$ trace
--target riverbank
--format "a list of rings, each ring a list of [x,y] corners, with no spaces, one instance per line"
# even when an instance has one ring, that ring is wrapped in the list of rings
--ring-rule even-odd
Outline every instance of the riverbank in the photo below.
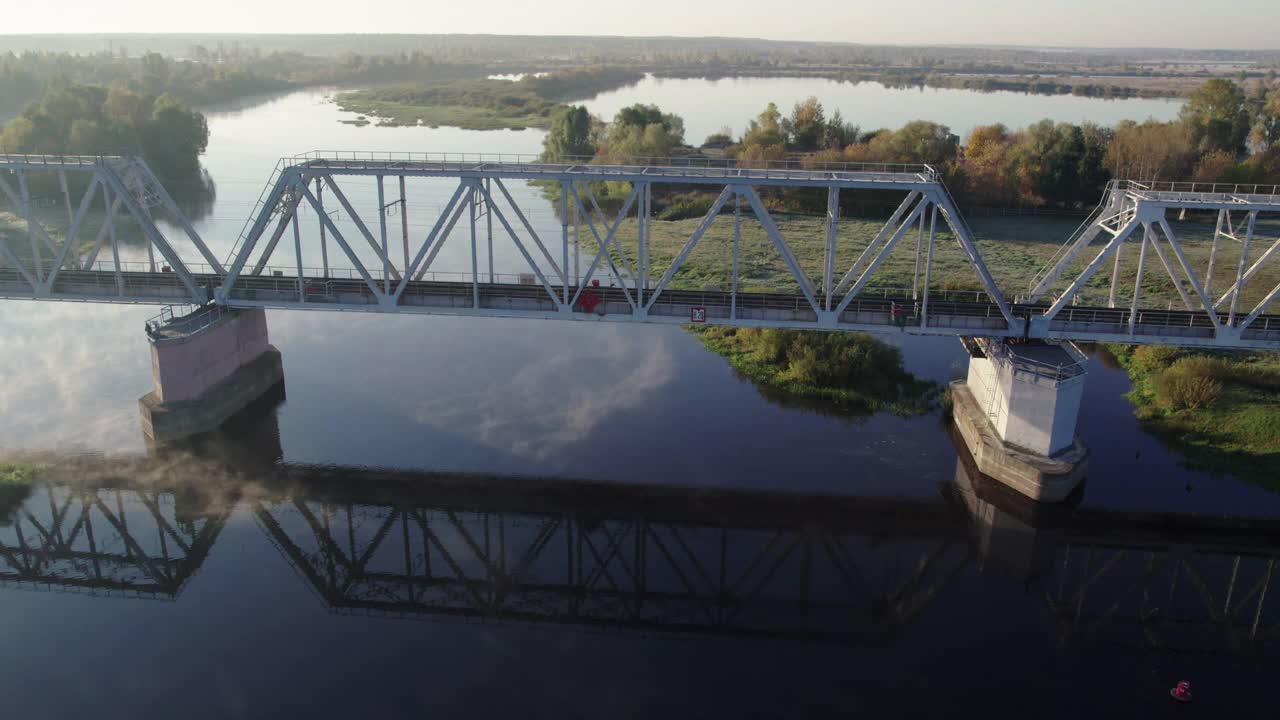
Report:
[[[1109,346],[1105,348],[1128,373],[1133,387],[1127,395],[1142,426],[1181,452],[1193,467],[1217,473],[1229,473],[1280,491],[1280,353],[1213,353],[1159,346]]]
[[[925,415],[935,407],[940,389],[935,383],[917,379],[903,368],[901,351],[865,333],[830,333],[807,331],[721,327],[696,327],[689,329],[708,350],[722,356],[739,375],[755,384],[768,399],[819,401],[840,414],[859,415],[887,412],[902,416]]]

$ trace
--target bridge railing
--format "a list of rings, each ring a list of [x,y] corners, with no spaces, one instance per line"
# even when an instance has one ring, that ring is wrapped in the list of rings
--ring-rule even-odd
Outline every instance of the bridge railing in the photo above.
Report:
[[[989,300],[984,290],[975,288],[930,289],[929,299],[947,302],[987,304]],[[334,280],[363,281],[363,277],[356,269],[330,266],[326,276],[324,268],[303,266],[303,277],[308,280]],[[531,286],[539,286],[536,275],[529,273],[493,273],[481,272],[476,276],[481,284],[501,284]],[[903,299],[911,296],[913,290],[906,286],[870,286],[861,290],[858,297],[864,299]],[[460,271],[426,271],[420,278],[421,282],[458,283],[471,284],[473,273]],[[259,277],[296,281],[297,266],[266,266],[261,275],[244,277]],[[148,261],[120,261],[121,272],[132,274],[153,274]],[[799,291],[794,284],[753,285],[739,291],[743,293],[761,292],[753,288],[767,287],[768,291],[794,293]],[[196,276],[221,277],[210,265],[203,263],[186,263],[188,270]],[[98,261],[80,272],[114,274],[115,262]],[[672,286],[670,291],[719,292],[725,290],[717,284],[713,283],[700,287],[682,287],[678,284]],[[379,267],[368,270],[375,282],[382,282],[383,275]],[[619,287],[616,282],[611,278],[598,278],[601,287]],[[635,278],[630,275],[623,275],[624,287],[635,288]],[[157,263],[155,275],[171,274],[162,263]],[[571,287],[577,287],[587,279],[581,274],[576,281],[570,278]],[[51,263],[44,263],[46,272],[51,268]],[[651,278],[650,287],[656,282],[656,278]]]
[[[1280,185],[1232,183],[1185,182],[1163,181],[1142,181],[1126,180],[1120,181],[1122,189],[1133,192],[1167,193],[1192,194],[1244,195],[1265,196],[1280,196]]]
[[[53,167],[83,167],[103,165],[112,162],[123,162],[125,158],[109,155],[65,155],[0,153],[0,164],[7,164],[20,165],[24,164],[35,165],[43,165]]]
[[[297,164],[332,162],[347,162],[399,164],[473,164],[477,166],[503,165],[538,170],[560,170],[564,168],[589,166],[593,169],[642,167],[682,169],[828,172],[919,176],[926,181],[936,181],[940,176],[936,169],[926,164],[815,161],[807,158],[790,158],[775,160],[740,160],[732,158],[718,158],[700,155],[678,156],[629,156],[625,158],[589,156],[565,156],[554,162],[547,162],[538,155],[523,153],[482,153],[343,151],[316,150],[284,159],[286,163]]]

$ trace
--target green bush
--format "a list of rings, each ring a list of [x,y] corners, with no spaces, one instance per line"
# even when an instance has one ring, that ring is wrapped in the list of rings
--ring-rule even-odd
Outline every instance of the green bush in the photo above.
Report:
[[[1137,374],[1144,375],[1162,370],[1170,366],[1183,355],[1183,351],[1176,347],[1157,345],[1145,345],[1134,348],[1128,357],[1128,367]]]
[[[708,348],[729,358],[732,366],[760,385],[783,391],[790,396],[826,400],[845,408],[865,412],[885,410],[908,416],[929,412],[936,397],[936,385],[918,380],[903,368],[901,351],[867,334],[750,328],[701,327],[694,330]]]
[[[1152,390],[1157,404],[1165,410],[1174,411],[1185,409],[1195,410],[1210,405],[1222,394],[1223,383],[1215,377],[1223,370],[1221,364],[1213,362],[1215,358],[1199,357],[1188,357],[1179,360],[1155,376],[1152,385]]]
[[[716,198],[714,195],[691,193],[687,194],[674,196],[669,204],[658,213],[658,219],[664,221],[671,221],[704,217],[714,203]]]
[[[1209,378],[1220,381],[1230,378],[1235,372],[1231,363],[1226,358],[1200,355],[1180,358],[1173,364],[1179,367],[1181,372]]]

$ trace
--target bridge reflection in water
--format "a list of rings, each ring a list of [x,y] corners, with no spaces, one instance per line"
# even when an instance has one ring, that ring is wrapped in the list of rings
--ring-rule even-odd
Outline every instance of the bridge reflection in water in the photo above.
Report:
[[[67,460],[56,464],[0,530],[0,582],[15,587],[177,600],[209,555],[233,511],[247,513],[332,611],[411,618],[567,624],[586,628],[785,638],[860,644],[890,643],[958,586],[959,576],[980,573],[988,584],[1005,575],[1057,630],[1061,644],[1124,644],[1148,649],[1276,657],[1280,610],[1267,601],[1280,548],[1280,522],[1038,506],[978,474],[961,450],[954,482],[942,483],[935,499],[903,499],[624,485],[555,479],[469,476],[259,463],[257,467],[192,455],[135,460]],[[263,460],[279,460],[278,439],[255,448]]]

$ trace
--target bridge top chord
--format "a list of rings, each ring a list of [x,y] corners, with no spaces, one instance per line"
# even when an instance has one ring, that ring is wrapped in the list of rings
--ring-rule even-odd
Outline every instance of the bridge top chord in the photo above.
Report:
[[[1132,199],[1158,204],[1165,204],[1175,207],[1238,210],[1280,210],[1280,185],[1213,183],[1138,181],[1130,180],[1115,181],[1116,187],[1129,195]]]
[[[711,184],[740,184],[755,183],[821,186],[914,186],[939,184],[941,175],[935,168],[925,164],[874,163],[824,163],[791,159],[740,163],[735,160],[703,157],[629,158],[626,164],[602,163],[595,157],[574,157],[562,162],[544,162],[537,155],[513,154],[422,153],[313,151],[286,159],[284,163],[300,168],[352,174],[457,177],[472,175],[528,179],[609,180]]]

